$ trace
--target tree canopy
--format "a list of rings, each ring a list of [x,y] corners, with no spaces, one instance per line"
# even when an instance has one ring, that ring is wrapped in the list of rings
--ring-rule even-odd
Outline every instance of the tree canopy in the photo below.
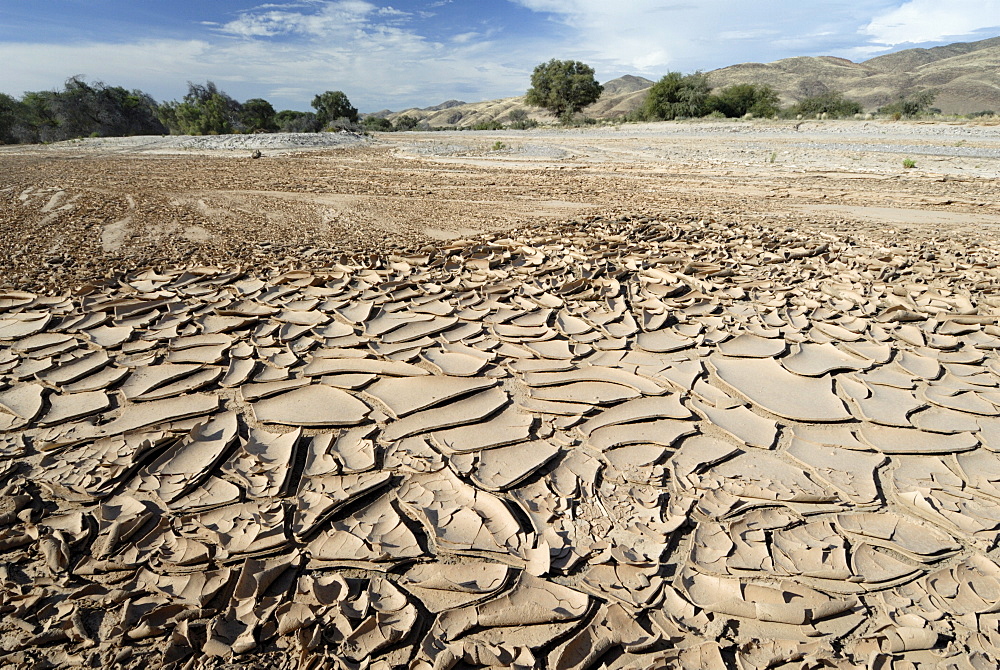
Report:
[[[747,84],[736,84],[724,88],[717,94],[711,96],[710,104],[715,109],[732,118],[738,118],[750,114],[756,117],[774,117],[779,111],[778,105],[779,97],[772,87],[767,85]]]
[[[173,133],[194,135],[226,134],[242,130],[240,119],[243,105],[218,88],[213,82],[209,81],[204,85],[188,83],[188,92],[180,103],[176,101],[165,103],[159,107],[160,119]]]
[[[108,86],[102,82],[87,83],[81,76],[73,76],[66,81],[63,90],[27,92],[18,100],[8,95],[0,94],[0,142],[52,142],[88,136],[122,136],[142,134],[162,134],[166,130],[156,117],[156,102],[143,91]]]
[[[275,122],[280,132],[317,132],[322,128],[314,113],[291,110],[282,110],[275,115]]]
[[[259,98],[247,99],[242,105],[239,117],[240,123],[243,128],[244,132],[272,132],[278,129],[275,119],[276,113],[271,103],[264,99]]]
[[[564,61],[553,59],[535,67],[531,79],[531,86],[526,95],[526,103],[533,106],[543,107],[557,116],[562,117],[576,113],[597,100],[603,91],[603,87],[596,81],[594,69],[579,61]]]
[[[359,115],[357,109],[352,106],[347,96],[341,91],[327,91],[315,96],[311,104],[316,111],[316,117],[321,126],[325,127],[339,119],[345,118],[352,123],[357,123]]]
[[[712,90],[705,75],[699,72],[683,76],[680,72],[669,72],[650,88],[643,107],[643,113],[646,119],[670,120],[682,117],[695,117],[704,116],[710,112],[709,96]]]

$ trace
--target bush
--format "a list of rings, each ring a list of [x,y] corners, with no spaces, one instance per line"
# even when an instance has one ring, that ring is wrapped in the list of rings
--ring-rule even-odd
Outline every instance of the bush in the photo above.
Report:
[[[362,124],[366,130],[382,132],[392,132],[394,129],[392,122],[385,118],[374,116],[367,116],[362,122]]]
[[[911,96],[900,97],[897,101],[879,108],[877,113],[888,115],[896,119],[920,116],[932,111],[930,107],[936,97],[936,91],[930,90],[926,90]]]
[[[544,108],[558,117],[578,112],[598,99],[603,91],[603,87],[596,81],[593,68],[579,61],[562,61],[554,59],[536,66],[531,77],[531,87],[527,92],[525,100],[526,104]]]
[[[745,84],[737,84],[726,87],[716,94],[709,97],[708,105],[714,110],[720,112],[729,118],[741,118],[751,113],[754,117],[772,118],[778,113],[778,95],[769,85]]]
[[[275,123],[280,132],[300,133],[305,132],[318,132],[321,127],[314,113],[291,110],[282,110],[275,115]]]
[[[331,132],[338,132],[342,131],[360,133],[364,131],[364,127],[360,123],[353,121],[347,117],[341,117],[336,119],[335,119],[326,125],[325,130]]]
[[[395,126],[395,131],[409,131],[415,129],[421,121],[414,117],[408,115],[404,115],[396,119]]]
[[[503,130],[504,126],[501,122],[494,120],[485,121],[485,120],[476,123],[471,126],[471,130],[487,131],[496,130]]]
[[[537,127],[539,124],[534,119],[530,119],[527,110],[518,108],[511,111],[507,116],[508,122],[507,128],[518,130],[525,130]]]
[[[711,111],[709,98],[711,90],[705,75],[699,72],[687,76],[677,72],[670,72],[650,88],[642,108],[642,117],[647,120],[671,120],[683,117],[703,117]]]
[[[984,110],[977,112],[966,114],[967,118],[972,119],[986,117],[992,117],[997,115],[996,111],[990,110]]]
[[[835,91],[829,91],[803,99],[786,110],[785,116],[794,117],[800,114],[804,117],[811,117],[825,113],[830,117],[837,118],[851,117],[862,112],[863,108],[859,102],[845,98],[842,93]]]
[[[0,144],[9,144],[15,142],[14,130],[20,115],[20,103],[13,97],[0,92]]]

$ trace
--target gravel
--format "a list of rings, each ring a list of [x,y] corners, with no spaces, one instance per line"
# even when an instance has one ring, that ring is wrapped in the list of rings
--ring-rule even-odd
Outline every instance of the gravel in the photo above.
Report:
[[[78,150],[120,151],[130,153],[180,153],[214,151],[251,151],[255,150],[278,151],[333,148],[367,144],[373,141],[370,137],[356,133],[344,132],[330,133],[269,133],[238,135],[192,136],[144,136],[101,138],[85,138],[56,143],[50,147]]]

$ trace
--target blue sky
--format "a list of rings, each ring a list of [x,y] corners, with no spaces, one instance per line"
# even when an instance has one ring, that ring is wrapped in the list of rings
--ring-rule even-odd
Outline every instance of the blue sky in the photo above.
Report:
[[[473,101],[518,95],[526,90],[533,66],[551,58],[583,60],[595,68],[601,82],[629,73],[655,79],[671,70],[687,72],[752,61],[765,62],[791,56],[834,55],[857,61],[901,49],[1000,36],[1000,0],[453,0],[271,0],[265,3],[237,0],[0,0],[0,91],[17,95],[26,90],[56,89],[69,76],[81,74],[88,79],[145,90],[159,100],[182,98],[188,81],[212,81],[235,98],[265,97],[278,108],[307,109],[314,93],[342,89],[362,112],[432,105],[451,98]]]

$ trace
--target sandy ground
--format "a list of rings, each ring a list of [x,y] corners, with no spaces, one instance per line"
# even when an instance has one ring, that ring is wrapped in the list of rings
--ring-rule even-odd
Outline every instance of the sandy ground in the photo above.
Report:
[[[523,133],[453,133],[98,140],[0,150],[4,264],[0,297],[0,668],[447,670],[813,669],[981,670],[1000,666],[1000,251],[997,241],[1000,130],[980,125],[702,123]]]
[[[5,234],[0,243],[0,286],[37,291],[61,290],[128,269],[173,262],[324,263],[332,252],[419,245],[548,220],[566,220],[592,216],[677,215],[728,219],[840,231],[961,236],[973,241],[992,235],[1000,216],[995,184],[1000,171],[1000,128],[991,126],[860,122],[716,123],[628,125],[617,128],[486,133],[454,132],[383,134],[371,140],[343,135],[274,135],[214,138],[134,138],[81,140],[40,147],[0,147],[0,216]],[[255,147],[264,153],[259,161],[248,158]],[[916,162],[915,169],[903,169],[906,157]],[[307,141],[321,146],[304,150]]]

